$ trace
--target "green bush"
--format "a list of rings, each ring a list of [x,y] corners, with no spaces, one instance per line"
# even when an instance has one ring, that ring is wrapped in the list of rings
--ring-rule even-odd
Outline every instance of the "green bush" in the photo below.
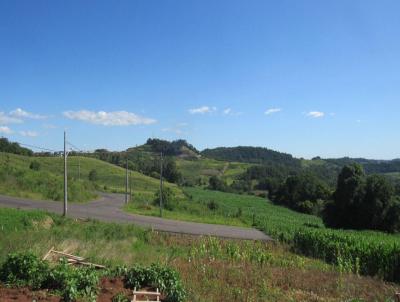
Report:
[[[29,252],[27,253],[17,253],[9,254],[5,261],[0,267],[0,281],[11,286],[27,286],[35,290],[42,289],[52,290],[61,295],[64,302],[74,301],[78,298],[85,298],[85,300],[95,301],[98,292],[99,274],[93,267],[75,267],[68,265],[67,261],[63,259],[55,266],[50,268],[47,262],[40,259],[33,254]],[[177,272],[170,268],[153,264],[149,267],[138,266],[128,269],[125,267],[115,267],[104,274],[109,277],[123,277],[126,287],[133,288],[140,288],[148,286],[157,288],[166,295],[166,302],[183,302],[186,295],[179,276]],[[125,301],[121,295],[113,297],[113,301]]]
[[[29,167],[31,170],[38,171],[40,170],[40,163],[37,161],[35,160],[31,162]]]
[[[49,273],[49,269],[48,264],[38,259],[34,254],[30,253],[12,253],[14,254],[9,254],[5,262],[0,269],[0,280],[6,284],[12,285],[23,286],[28,286],[34,289],[40,289],[46,281],[47,277]]]
[[[149,267],[136,266],[128,270],[125,275],[124,281],[126,287],[132,288],[140,288],[148,286],[155,288],[157,288],[166,295],[165,302],[181,302],[185,300],[186,294],[178,274],[176,271],[170,268],[154,264]]]
[[[176,201],[175,196],[173,192],[170,188],[166,187],[164,187],[162,193],[162,204],[163,208],[171,211],[175,209],[176,205]],[[160,191],[157,191],[154,196],[153,205],[158,206],[159,206],[160,198]]]
[[[96,296],[99,278],[95,269],[90,267],[86,268],[76,268],[68,265],[67,261],[62,261],[51,269],[46,262],[41,260],[33,254],[29,252],[27,253],[16,253],[8,255],[7,259],[0,268],[0,280],[8,285],[21,286],[27,286],[33,289],[48,289],[56,291],[62,295],[64,301],[74,301],[79,297],[85,297],[92,298]]]
[[[98,177],[97,170],[93,169],[89,172],[88,179],[93,182],[98,180]]]

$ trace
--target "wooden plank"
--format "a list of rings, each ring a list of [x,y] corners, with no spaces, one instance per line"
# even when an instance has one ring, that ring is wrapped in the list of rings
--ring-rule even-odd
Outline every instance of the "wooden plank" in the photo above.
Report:
[[[54,248],[54,245],[45,255],[42,259],[42,260],[46,260],[47,258],[52,252]]]
[[[153,302],[160,301],[161,292],[160,294],[158,287],[156,292],[138,291],[137,292],[135,287],[133,293],[133,298],[132,302],[151,302],[148,299],[149,296],[156,297],[157,300],[155,301]],[[147,300],[137,300],[137,295],[142,295],[147,297]]]
[[[133,294],[139,295],[160,296],[161,296],[161,293],[157,292],[153,292],[141,291],[135,291],[137,292],[133,292]]]
[[[52,253],[54,253],[66,256],[69,258],[74,259],[80,261],[86,260],[85,259],[85,258],[78,256],[73,255],[71,254],[65,253],[60,251],[52,250]]]

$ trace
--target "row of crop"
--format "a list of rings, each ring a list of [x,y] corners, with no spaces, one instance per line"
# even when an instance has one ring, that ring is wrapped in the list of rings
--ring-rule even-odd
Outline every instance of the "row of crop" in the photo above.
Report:
[[[353,271],[366,275],[377,276],[390,281],[400,281],[400,240],[394,240],[380,239],[375,236],[368,237],[362,234],[358,235],[350,232],[325,229],[308,229],[304,228],[294,233],[293,246],[297,252],[307,255],[320,258],[328,262],[339,265],[344,263],[348,266],[353,268]],[[382,237],[387,236],[382,233]]]
[[[99,277],[107,277],[111,278],[118,277],[122,278],[126,287],[131,289],[149,287],[159,288],[166,298],[162,301],[173,302],[184,302],[186,293],[183,287],[179,276],[177,272],[170,268],[154,264],[149,267],[145,267],[137,265],[131,268],[119,267],[100,272],[91,267],[80,268],[68,265],[67,261],[62,261],[54,266],[50,266],[47,262],[40,259],[31,253],[15,253],[9,255],[4,263],[0,265],[0,282],[10,286],[26,286],[34,290],[45,289],[53,292],[62,296],[63,300],[67,302],[74,301],[79,298],[83,298],[87,301],[95,301],[99,290]]]
[[[303,221],[302,225],[295,219],[283,219],[270,215],[266,216],[262,216],[257,220],[256,225],[262,230],[276,239],[289,244],[296,252],[332,263],[339,266],[345,266],[347,271],[351,271],[365,275],[378,276],[389,281],[400,281],[400,237],[398,236],[375,232],[368,233],[362,232],[330,229],[316,225],[312,222],[308,223]]]

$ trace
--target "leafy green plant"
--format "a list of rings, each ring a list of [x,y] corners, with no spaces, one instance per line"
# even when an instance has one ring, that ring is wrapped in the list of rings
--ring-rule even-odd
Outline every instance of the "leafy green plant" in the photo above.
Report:
[[[158,288],[166,295],[165,301],[170,302],[181,302],[185,300],[186,294],[178,274],[174,269],[154,264],[149,267],[135,266],[127,271],[124,279],[125,285],[130,288],[139,288],[147,286]]]
[[[30,253],[12,253],[14,254],[9,254],[5,262],[0,269],[0,280],[7,284],[13,284],[19,286],[28,286],[34,289],[40,289],[46,281],[49,272],[49,268],[47,264],[37,258],[34,254]]]

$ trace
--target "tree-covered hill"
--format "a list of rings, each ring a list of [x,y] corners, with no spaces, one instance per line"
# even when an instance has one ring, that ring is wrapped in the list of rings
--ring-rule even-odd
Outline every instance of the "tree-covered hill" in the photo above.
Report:
[[[292,155],[260,147],[240,146],[236,147],[220,147],[212,149],[206,149],[200,153],[206,157],[224,161],[243,162],[261,164],[275,163],[279,163],[283,165],[292,166],[296,166],[300,167],[301,163],[299,159],[294,158]]]

